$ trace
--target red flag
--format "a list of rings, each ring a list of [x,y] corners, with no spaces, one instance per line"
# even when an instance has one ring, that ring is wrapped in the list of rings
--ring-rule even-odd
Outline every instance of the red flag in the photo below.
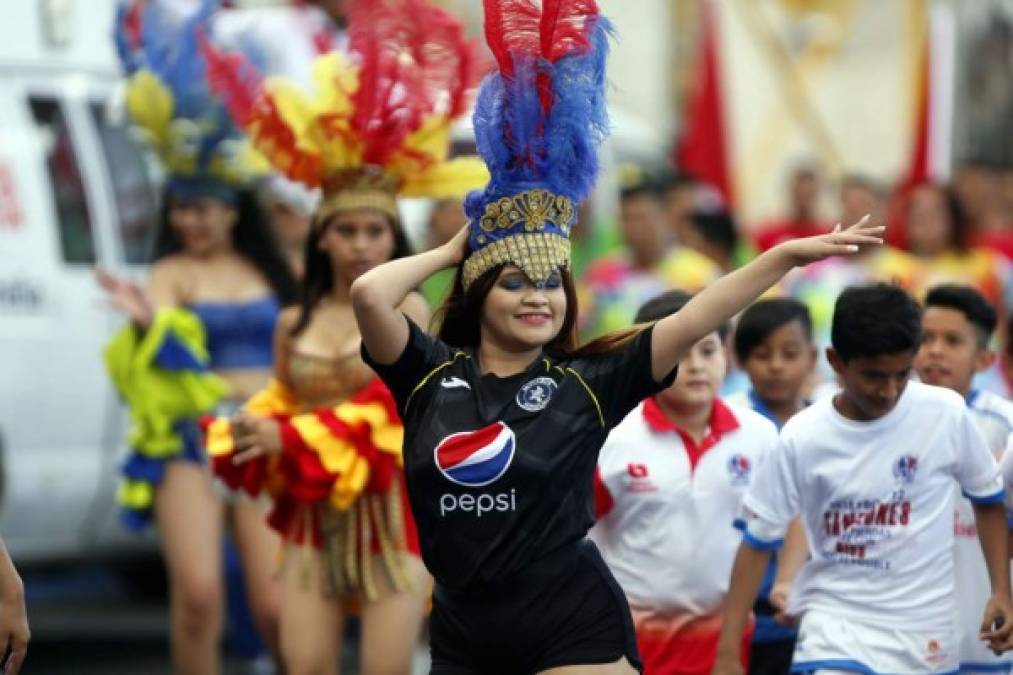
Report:
[[[675,157],[677,166],[682,170],[710,183],[720,191],[729,207],[733,204],[733,187],[728,165],[728,143],[724,112],[716,23],[711,0],[700,0],[701,18],[701,36],[696,64],[697,76],[694,89],[688,99],[683,118],[684,122]]]

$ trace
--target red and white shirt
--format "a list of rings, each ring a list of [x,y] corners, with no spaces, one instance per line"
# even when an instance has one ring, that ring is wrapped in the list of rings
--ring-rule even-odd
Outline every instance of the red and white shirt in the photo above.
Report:
[[[653,397],[640,404],[613,430],[601,451],[596,479],[596,509],[600,519],[590,533],[627,596],[635,616],[647,613],[677,621],[718,613],[728,589],[730,570],[742,535],[733,527],[742,499],[765,455],[777,445],[777,430],[771,422],[754,411],[715,399],[709,434],[700,445],[665,417]]]

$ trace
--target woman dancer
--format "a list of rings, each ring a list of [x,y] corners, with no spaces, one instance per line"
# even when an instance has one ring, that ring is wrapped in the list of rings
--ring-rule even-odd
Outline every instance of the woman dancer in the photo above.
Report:
[[[302,306],[283,311],[275,335],[275,382],[251,400],[239,418],[217,420],[208,427],[208,446],[217,475],[228,485],[257,496],[266,491],[274,499],[270,522],[286,541],[282,571],[281,648],[288,675],[335,673],[345,617],[356,608],[362,623],[361,672],[375,674],[409,673],[413,654],[431,582],[419,557],[417,535],[405,493],[401,458],[402,428],[393,399],[359,355],[360,338],[348,296],[352,281],[377,265],[409,254],[396,203],[397,193],[449,197],[482,184],[488,176],[479,160],[447,162],[450,123],[464,111],[475,83],[473,47],[464,39],[462,27],[446,13],[419,0],[391,2],[358,2],[350,15],[348,56],[332,52],[316,63],[315,72],[320,88],[312,101],[277,79],[264,82],[243,62],[209,49],[213,81],[258,145],[280,170],[324,192],[307,244]],[[423,326],[428,320],[428,307],[417,293],[408,293],[398,307]]]
[[[133,322],[116,336],[105,354],[111,376],[132,410],[131,449],[119,495],[125,523],[136,530],[155,520],[169,577],[172,657],[175,669],[188,675],[219,672],[218,647],[223,617],[222,534],[227,516],[244,566],[248,597],[256,625],[272,650],[277,644],[277,592],[270,573],[280,540],[265,524],[262,507],[247,500],[224,505],[213,492],[199,438],[198,417],[232,400],[244,400],[268,380],[273,359],[271,338],[280,306],[293,300],[296,287],[248,187],[258,170],[241,138],[207,88],[196,38],[217,3],[205,0],[196,14],[181,26],[171,27],[152,2],[139,14],[122,9],[117,26],[118,44],[128,73],[127,106],[134,123],[146,134],[169,172],[156,257],[147,289],[99,270],[98,278],[114,305],[129,315]]]
[[[846,231],[784,243],[703,290],[677,314],[577,349],[574,332],[576,305],[569,268],[569,234],[579,203],[591,189],[597,168],[596,149],[605,129],[604,76],[607,24],[592,1],[544,0],[540,12],[535,3],[485,0],[486,35],[500,68],[482,85],[474,118],[479,147],[493,175],[489,185],[465,202],[471,224],[441,248],[379,266],[357,278],[350,293],[363,341],[364,358],[391,389],[405,422],[405,473],[423,559],[436,581],[431,622],[433,673],[628,673],[639,664],[629,609],[620,589],[585,534],[593,520],[593,477],[598,453],[608,433],[639,401],[671,384],[677,362],[692,345],[746,306],[794,266],[880,242],[878,229],[860,223]],[[398,309],[408,294],[432,273],[457,266],[455,285],[438,338],[427,335]]]

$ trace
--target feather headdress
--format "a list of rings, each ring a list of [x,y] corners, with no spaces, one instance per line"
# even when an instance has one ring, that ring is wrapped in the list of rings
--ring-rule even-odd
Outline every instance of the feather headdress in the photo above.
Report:
[[[481,87],[473,118],[478,148],[492,175],[486,189],[469,195],[465,205],[471,228],[469,243],[472,252],[464,263],[463,280],[465,288],[487,271],[505,263],[515,264],[535,283],[544,283],[553,272],[570,265],[570,231],[577,217],[577,207],[593,188],[598,170],[598,149],[607,134],[608,122],[605,103],[605,70],[610,26],[593,0],[542,0],[540,6],[532,0],[484,0],[486,37],[499,69],[488,76]]]
[[[235,120],[247,131],[255,145],[282,174],[325,193],[317,218],[324,219],[336,211],[357,208],[375,208],[397,218],[395,196],[459,196],[486,181],[489,175],[478,158],[448,159],[453,121],[468,111],[479,74],[474,45],[465,38],[462,25],[445,11],[422,0],[357,0],[350,13],[348,53],[328,53],[314,63],[314,96],[308,96],[293,84],[278,78],[263,78],[257,69],[237,55],[219,53],[205,44],[211,67],[211,83],[225,100]]]
[[[210,90],[207,79],[207,64],[198,45],[201,36],[218,6],[218,0],[202,0],[195,13],[181,23],[174,23],[156,2],[136,3],[121,2],[118,8],[114,36],[120,58],[127,75],[126,107],[132,121],[161,159],[170,175],[170,190],[184,197],[211,194],[227,199],[234,197],[234,188],[265,172],[269,167],[253,150],[240,131],[232,122],[226,109]]]

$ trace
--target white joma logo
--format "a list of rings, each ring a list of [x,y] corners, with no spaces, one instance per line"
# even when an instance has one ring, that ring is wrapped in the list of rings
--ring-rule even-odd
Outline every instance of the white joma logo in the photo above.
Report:
[[[471,389],[470,385],[462,379],[455,376],[446,377],[441,380],[441,386],[448,389],[459,388]]]

